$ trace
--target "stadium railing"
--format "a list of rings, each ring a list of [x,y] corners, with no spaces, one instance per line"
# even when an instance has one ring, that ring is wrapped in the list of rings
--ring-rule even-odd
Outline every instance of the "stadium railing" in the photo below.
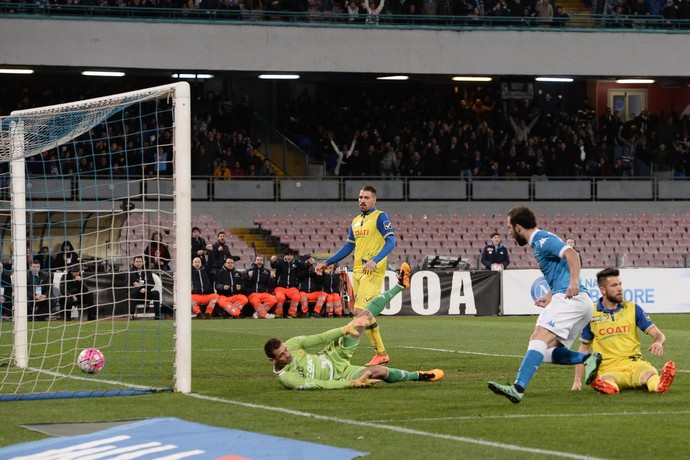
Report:
[[[400,201],[503,201],[510,200],[533,201],[537,200],[554,201],[690,201],[690,180],[649,177],[548,177],[542,176],[506,178],[477,177],[469,178],[431,177],[391,178],[372,176],[346,177],[263,177],[256,176],[215,181],[212,177],[194,177],[192,181],[192,201],[346,201],[356,199],[362,184],[366,182],[384,191],[387,200]],[[103,187],[113,191],[113,199],[129,200],[133,185],[127,177],[99,178],[80,179],[77,175],[70,178],[50,179],[28,176],[27,181],[27,193],[33,200],[60,201],[99,201],[98,191]],[[152,185],[135,185],[149,188],[139,193],[172,191],[172,179],[160,178]],[[73,186],[64,188],[64,194],[56,194],[51,182],[73,180]],[[0,192],[8,193],[7,187]]]

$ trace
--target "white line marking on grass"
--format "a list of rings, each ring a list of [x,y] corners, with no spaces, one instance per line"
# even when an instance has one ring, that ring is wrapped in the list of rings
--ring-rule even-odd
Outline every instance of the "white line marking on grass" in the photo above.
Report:
[[[505,415],[483,416],[466,416],[448,417],[426,418],[415,418],[388,420],[372,420],[371,423],[406,422],[425,422],[457,420],[469,420],[473,421],[491,419],[509,419],[532,418],[579,417],[585,417],[589,418],[596,417],[607,417],[630,416],[650,415],[651,416],[658,415],[662,416],[675,415],[683,415],[690,414],[690,411],[671,411],[667,412],[659,411],[641,411],[639,412],[624,412],[608,413],[556,414],[517,414]]]
[[[42,374],[46,374],[54,377],[65,378],[76,380],[103,383],[118,386],[123,386],[130,389],[139,390],[153,390],[162,391],[170,389],[168,388],[159,388],[137,384],[133,384],[115,380],[111,380],[96,378],[92,376],[88,377],[71,374],[66,374],[42,369],[30,367],[26,369]]]
[[[468,351],[445,349],[426,347],[404,346],[394,346],[388,348],[392,348],[409,349],[416,350],[433,351],[443,353],[450,353],[472,355],[487,356],[498,357],[523,358],[525,355],[514,355],[491,353],[476,352]],[[686,373],[690,373],[690,370],[677,369],[676,372]]]
[[[406,434],[435,438],[508,450],[561,457],[582,460],[600,460],[596,457],[592,457],[564,452],[532,448],[465,437],[431,432],[411,429],[390,425],[386,425],[377,423],[339,418],[272,406],[244,402],[208,396],[193,393],[186,395],[199,399],[256,409],[266,410],[301,417],[332,422],[342,424],[346,424],[386,430]]]
[[[394,347],[394,348],[409,349],[440,352],[445,353],[467,354],[470,355],[486,356],[501,357],[522,358],[524,355],[512,355],[493,353],[476,352],[468,351],[453,350],[449,349],[444,349],[425,347],[402,346]]]

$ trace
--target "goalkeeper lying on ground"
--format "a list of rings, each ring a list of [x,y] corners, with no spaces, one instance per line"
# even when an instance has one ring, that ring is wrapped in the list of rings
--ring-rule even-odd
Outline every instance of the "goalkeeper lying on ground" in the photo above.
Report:
[[[292,338],[284,342],[275,338],[269,339],[264,346],[264,351],[274,366],[274,373],[286,388],[299,390],[357,388],[368,387],[380,382],[393,383],[404,381],[438,381],[445,375],[439,368],[429,371],[408,371],[384,367],[379,365],[368,367],[352,365],[350,360],[359,342],[360,335],[371,319],[379,314],[394,296],[409,287],[411,268],[407,263],[403,263],[398,276],[398,284],[372,300],[360,314],[346,326],[330,330],[320,334]],[[326,346],[317,354],[307,353],[307,348]]]

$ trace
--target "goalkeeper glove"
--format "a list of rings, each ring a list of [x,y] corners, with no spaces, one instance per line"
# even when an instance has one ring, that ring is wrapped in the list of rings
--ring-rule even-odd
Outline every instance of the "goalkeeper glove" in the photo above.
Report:
[[[370,372],[366,372],[360,376],[356,379],[350,381],[350,388],[365,388],[373,386],[383,381],[379,379],[370,379],[371,374]]]
[[[366,316],[362,315],[357,317],[345,326],[341,328],[342,335],[349,335],[353,337],[360,337],[361,333],[356,329],[360,327],[364,327],[369,324],[370,319]]]

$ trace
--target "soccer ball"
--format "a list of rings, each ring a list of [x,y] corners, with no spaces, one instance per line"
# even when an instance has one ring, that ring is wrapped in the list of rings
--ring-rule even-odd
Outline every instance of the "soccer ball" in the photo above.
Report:
[[[105,359],[101,351],[95,348],[87,348],[80,353],[78,357],[77,363],[80,369],[85,373],[90,374],[94,374],[100,371],[103,367],[105,363]]]

